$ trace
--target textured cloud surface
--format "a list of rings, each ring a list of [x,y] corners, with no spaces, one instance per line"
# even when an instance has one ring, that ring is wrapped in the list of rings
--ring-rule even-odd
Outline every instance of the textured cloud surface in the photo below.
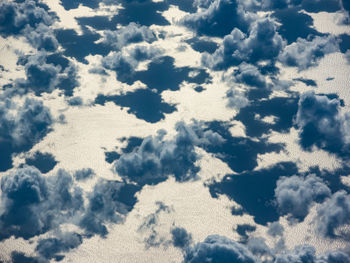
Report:
[[[0,262],[189,262],[312,263],[350,263],[350,99],[350,18],[348,1],[341,0],[17,0],[1,0],[0,5]]]

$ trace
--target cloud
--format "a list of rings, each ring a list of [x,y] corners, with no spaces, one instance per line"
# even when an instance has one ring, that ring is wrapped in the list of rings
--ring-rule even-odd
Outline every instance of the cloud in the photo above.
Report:
[[[189,247],[185,252],[183,263],[217,262],[224,263],[234,262],[241,263],[253,263],[259,261],[254,256],[245,246],[223,236],[216,235],[212,235],[207,237],[204,241],[196,244],[192,247]]]
[[[143,241],[144,241],[146,249],[148,249],[151,247],[158,247],[162,245],[162,244],[166,246],[168,242],[167,243],[166,238],[158,233],[157,228],[159,225],[159,215],[162,213],[168,213],[168,214],[172,212],[172,208],[168,206],[161,202],[157,201],[157,203],[156,201],[157,209],[155,212],[148,215],[144,218],[142,224],[138,227],[138,232],[147,234]]]
[[[296,123],[300,129],[300,142],[303,148],[310,151],[314,145],[320,148],[346,158],[347,154],[349,151],[350,135],[350,114],[348,113],[342,114],[340,110],[340,104],[338,99],[330,99],[326,96],[322,95],[316,95],[312,90],[301,95],[299,102],[298,111],[296,117]]]
[[[192,242],[192,235],[186,231],[187,230],[181,227],[175,227],[171,229],[172,241],[172,242],[174,246],[183,249],[181,248],[189,247]]]
[[[18,63],[24,66],[26,75],[26,79],[15,79],[16,89],[21,89],[34,91],[35,95],[40,95],[45,92],[50,93],[57,88],[58,89],[63,90],[66,96],[72,96],[75,87],[79,86],[77,66],[71,62],[67,60],[60,54],[56,54],[56,58],[44,51],[40,51],[33,55],[25,56],[20,57]]]
[[[246,107],[249,103],[248,97],[247,99],[245,95],[245,94],[236,89],[232,88],[226,92],[226,96],[228,100],[227,106],[230,108],[235,108],[233,109],[239,110],[242,108]]]
[[[261,74],[259,70],[256,66],[242,62],[244,63],[240,64],[238,69],[234,74],[236,81],[247,85],[253,87],[262,88],[266,88],[267,84],[266,81],[265,76]]]
[[[285,44],[283,39],[276,31],[276,26],[274,21],[267,18],[256,20],[249,29],[249,37],[237,28],[233,29],[231,33],[225,36],[222,43],[216,51],[212,54],[205,53],[202,58],[202,63],[214,70],[220,70],[225,69],[231,66],[238,65],[243,62],[254,63],[261,60],[272,60],[278,56],[282,50]]]
[[[346,225],[350,223],[350,195],[346,193],[346,192],[342,190],[335,193],[320,206],[317,210],[317,215],[316,219],[317,225],[317,229],[320,234],[326,237],[336,238],[338,235],[337,231],[339,227]],[[342,234],[340,231],[340,237]]]
[[[88,235],[92,235],[97,234],[103,236],[107,235],[108,231],[106,223],[120,223],[124,221],[125,216],[133,207],[136,202],[136,199],[134,195],[139,189],[139,187],[133,185],[129,185],[122,182],[115,181],[111,181],[100,179],[94,187],[92,192],[88,193],[88,198],[89,204],[86,210],[80,219],[78,225],[84,229]]]
[[[216,36],[222,37],[230,33],[234,28],[238,28],[245,32],[249,25],[249,21],[252,20],[251,15],[247,15],[239,4],[237,0],[216,0],[212,1],[197,1],[193,4],[201,7],[205,7],[206,9],[198,11],[197,13],[187,15],[179,22],[183,25],[194,31],[199,35],[203,35]]]
[[[277,255],[274,262],[277,263],[289,263],[310,262],[314,262],[321,263],[325,262],[330,263],[344,263],[349,262],[350,258],[344,252],[338,251],[333,251],[322,254],[318,256],[314,247],[309,245],[302,245],[296,247],[292,250],[285,252],[281,254]]]
[[[317,177],[314,175],[309,175],[306,177],[297,176],[285,177],[281,177],[277,182],[277,186],[275,189],[275,193],[277,204],[280,210],[283,214],[287,214],[296,219],[302,220],[306,217],[313,202],[322,202],[325,198],[330,196],[331,192],[327,185],[323,182],[321,178]]]
[[[27,26],[35,28],[41,24],[43,25],[50,26],[54,21],[53,16],[47,12],[46,5],[42,4],[38,4],[37,1],[31,0],[27,0],[18,2],[10,1],[2,1],[0,4],[0,34],[3,36],[15,35],[20,34],[23,29]]]
[[[82,236],[76,233],[70,232],[65,232],[55,236],[56,237],[41,239],[39,240],[35,250],[39,253],[40,256],[45,258],[48,259],[54,258],[58,261],[62,259],[65,256],[58,254],[61,252],[67,252],[71,249],[78,247],[82,242]]]
[[[271,236],[273,237],[280,236],[282,237],[284,232],[284,227],[278,222],[274,222],[270,224],[269,224],[267,233]]]
[[[271,255],[272,253],[269,247],[266,245],[265,240],[264,238],[258,237],[249,238],[249,239],[247,243],[247,248],[255,255],[260,257],[262,256]]]
[[[95,175],[94,171],[90,168],[86,168],[79,170],[74,173],[74,176],[76,180],[80,181],[84,181],[88,179],[93,178]]]
[[[103,42],[109,45],[118,50],[132,43],[136,43],[143,42],[151,43],[156,40],[156,36],[152,30],[145,26],[141,26],[135,23],[130,23],[130,24],[115,31],[107,30],[104,31],[104,37]]]
[[[32,146],[38,142],[50,131],[50,127],[53,122],[51,114],[48,108],[44,106],[42,102],[37,100],[27,98],[22,105],[17,104],[9,99],[3,99],[0,105],[0,145],[2,150],[0,154],[1,165],[0,166],[0,170],[4,171],[12,167],[11,155],[14,153],[22,152],[30,149]]]
[[[338,45],[337,40],[333,36],[323,37],[316,36],[311,40],[302,39],[300,38],[295,42],[287,46],[280,55],[279,59],[284,65],[296,67],[300,70],[304,70],[312,66],[317,65],[318,61],[322,58],[327,54],[338,51]]]
[[[47,51],[56,51],[59,45],[57,40],[52,29],[46,25],[42,23],[40,23],[33,31],[33,28],[26,26],[23,32],[30,44],[34,47],[38,49],[43,49]]]
[[[134,83],[135,79],[134,73],[140,61],[144,61],[158,56],[162,54],[163,50],[159,48],[152,46],[144,46],[138,45],[126,51],[125,50],[114,53],[102,58],[101,63],[103,68],[115,71],[117,73],[116,77],[119,81],[124,82],[130,84]]]
[[[28,239],[32,237],[46,232],[73,217],[75,213],[83,208],[83,202],[82,191],[80,188],[73,186],[73,178],[66,172],[60,169],[57,174],[53,176],[45,177],[35,167],[26,166],[6,175],[1,178],[1,189],[2,193],[1,198],[0,227],[1,239],[5,239],[12,236]]]
[[[176,124],[177,135],[171,140],[164,140],[165,130],[158,131],[158,135],[154,137],[148,137],[143,140],[142,144],[130,153],[122,155],[115,163],[115,170],[123,178],[136,182],[141,185],[146,184],[152,184],[166,180],[172,174],[177,181],[185,181],[195,178],[199,168],[194,164],[199,158],[195,151],[195,147],[205,144],[212,143],[219,144],[223,142],[222,137],[215,133],[208,131],[199,137],[191,127],[180,122]]]

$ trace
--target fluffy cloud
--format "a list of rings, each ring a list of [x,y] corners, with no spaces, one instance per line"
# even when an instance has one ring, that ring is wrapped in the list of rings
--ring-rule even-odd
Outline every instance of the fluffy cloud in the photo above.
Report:
[[[266,88],[267,85],[266,82],[265,76],[262,75],[257,67],[253,65],[245,63],[241,63],[243,64],[240,64],[238,69],[235,73],[235,78],[237,82],[243,83],[249,86],[253,87],[262,88]]]
[[[53,17],[44,9],[44,5],[40,4],[33,0],[27,0],[23,1],[2,1],[0,4],[0,32],[3,36],[14,35],[19,34],[21,30],[28,26],[35,28],[40,24],[49,26],[54,22]]]
[[[212,143],[217,144],[223,142],[222,137],[216,133],[208,131],[202,134],[204,136],[198,136],[192,128],[181,122],[176,125],[177,135],[171,140],[164,140],[165,130],[160,130],[157,136],[145,138],[140,146],[130,153],[122,155],[115,163],[115,169],[118,174],[123,177],[140,184],[151,184],[165,180],[171,175],[175,176],[176,180],[181,181],[188,180],[194,178],[199,169],[194,163],[200,158],[195,151],[195,147],[205,144]]]
[[[135,81],[134,77],[134,73],[140,61],[143,61],[157,56],[163,53],[163,50],[159,48],[151,46],[143,46],[139,45],[130,49],[126,52],[125,50],[103,57],[102,61],[102,66],[106,69],[112,70],[116,72],[118,76],[116,76],[118,80],[126,83],[131,84]]]
[[[141,26],[135,23],[130,23],[130,24],[118,30],[114,31],[108,30],[104,31],[104,38],[103,42],[113,47],[118,50],[122,48],[131,43],[136,43],[146,41],[144,42],[151,43],[156,40],[156,37],[152,30],[145,26]]]
[[[12,153],[16,153],[28,150],[36,143],[42,139],[50,130],[50,126],[53,122],[49,109],[45,107],[41,101],[30,99],[26,99],[22,105],[18,105],[9,99],[3,99],[0,103],[0,145],[2,150],[0,156],[1,163],[0,170],[6,170],[12,166],[11,157]]]
[[[89,235],[98,234],[104,237],[108,232],[105,222],[114,223],[119,223],[123,222],[125,216],[132,208],[136,201],[134,196],[135,192],[139,190],[139,187],[116,181],[109,181],[100,179],[94,187],[93,191],[88,194],[89,205],[79,221],[79,226],[86,230]]]
[[[279,58],[282,63],[288,66],[298,67],[299,70],[304,70],[312,66],[315,66],[319,60],[327,54],[338,51],[338,44],[335,37],[330,36],[326,37],[322,37],[316,36],[312,40],[308,40],[300,38],[295,42],[287,46],[280,55]]]
[[[63,252],[67,252],[71,249],[78,247],[82,242],[82,236],[76,233],[71,232],[67,232],[65,233],[60,233],[60,234],[50,238],[41,239],[39,240],[35,250],[39,253],[40,256],[45,258],[48,259],[54,258],[58,261],[64,257],[58,253]]]
[[[313,202],[321,202],[327,197],[331,195],[331,191],[320,178],[314,175],[310,175],[304,178],[299,176],[285,177],[281,177],[277,182],[277,186],[275,190],[275,193],[277,204],[282,213],[291,215],[291,217],[301,220],[308,214],[309,209]]]
[[[19,88],[21,89],[34,91],[35,95],[40,95],[45,92],[50,93],[56,88],[64,91],[65,96],[72,96],[75,87],[79,86],[77,70],[76,66],[71,62],[67,61],[67,65],[63,67],[56,61],[49,61],[50,56],[46,52],[42,51],[32,55],[28,56],[24,56],[20,58],[18,63],[24,66],[26,74],[26,79],[18,79],[15,81],[17,90]],[[65,58],[58,54],[57,53],[57,57],[64,61]]]
[[[43,49],[47,51],[55,51],[58,47],[58,42],[54,34],[53,30],[49,27],[42,23],[40,23],[33,31],[33,28],[26,26],[23,32],[30,44],[34,47],[38,49]]]
[[[342,114],[340,110],[340,102],[336,99],[330,99],[326,96],[321,95],[317,95],[312,91],[303,93],[300,98],[298,110],[296,118],[296,123],[300,129],[300,142],[304,149],[310,150],[313,145],[317,146],[317,147],[337,154],[340,156],[346,157],[349,151],[350,135],[350,114],[348,113]]]
[[[350,195],[343,191],[339,191],[334,194],[319,207],[317,211],[317,216],[316,218],[318,231],[324,236],[329,237],[336,237],[337,235],[336,231],[340,227],[350,223]]]
[[[176,227],[171,230],[172,240],[172,242],[175,247],[184,248],[189,246],[192,242],[192,235],[186,231],[186,229],[180,227]]]
[[[180,22],[180,23],[194,31],[198,34],[201,35],[218,36],[222,37],[228,34],[236,27],[240,29],[245,32],[249,26],[249,22],[252,18],[244,12],[242,8],[236,0],[215,0],[213,1],[195,1],[194,4],[200,7],[207,7],[207,8],[196,13],[185,16]]]
[[[74,186],[72,177],[66,172],[60,169],[55,176],[45,177],[35,168],[29,166],[18,169],[12,173],[8,174],[1,178],[1,204],[0,219],[1,239],[7,238],[11,236],[20,237],[27,239],[46,232],[73,217],[77,211],[83,208],[83,203],[82,192],[80,188]]]
[[[258,261],[254,256],[245,246],[225,237],[216,235],[212,235],[207,237],[204,241],[196,244],[192,247],[188,248],[185,253],[183,263],[202,263],[200,262],[225,263],[233,262],[242,263],[253,263]]]
[[[203,64],[215,70],[220,70],[225,69],[231,66],[238,65],[243,62],[253,63],[262,60],[272,60],[279,55],[285,44],[281,36],[276,31],[276,27],[275,22],[266,18],[264,19],[260,19],[256,21],[251,25],[248,36],[238,29],[236,28],[228,35],[224,37],[224,40],[217,50],[211,55],[206,53],[203,55],[202,60]]]

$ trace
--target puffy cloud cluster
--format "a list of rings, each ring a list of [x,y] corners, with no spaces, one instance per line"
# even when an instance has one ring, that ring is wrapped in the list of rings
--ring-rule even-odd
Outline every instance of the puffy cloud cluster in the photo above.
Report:
[[[46,232],[73,217],[79,210],[83,208],[83,200],[81,188],[74,186],[72,176],[65,171],[61,170],[54,176],[45,177],[35,168],[28,166],[17,170],[2,177],[1,180],[1,207],[0,218],[1,240],[11,236],[20,237],[27,239]]]
[[[277,256],[274,262],[277,263],[294,263],[305,262],[326,263],[345,263],[350,262],[349,256],[343,252],[339,251],[332,251],[318,256],[314,247],[307,245],[301,245],[303,246],[298,246],[291,250]]]
[[[29,90],[33,91],[37,96],[45,92],[50,93],[56,88],[60,89],[64,91],[65,95],[72,96],[74,88],[79,85],[77,71],[77,67],[71,62],[67,61],[67,65],[62,66],[61,64],[56,61],[49,61],[49,57],[50,58],[46,52],[39,52],[35,54],[28,56],[24,56],[20,58],[19,63],[23,65],[25,69],[26,75],[26,79],[16,79],[16,88],[21,88],[25,90]],[[62,56],[61,59],[66,60]]]
[[[195,151],[195,147],[205,144],[219,144],[223,142],[223,138],[217,133],[209,131],[205,132],[199,137],[192,128],[181,122],[176,125],[177,133],[173,140],[164,140],[165,130],[158,131],[158,136],[145,138],[140,146],[130,153],[122,155],[115,163],[115,169],[118,174],[123,177],[140,184],[151,184],[165,180],[172,174],[178,181],[184,181],[194,178],[199,169],[194,163],[200,158]]]
[[[38,2],[34,0],[27,0],[23,1],[2,1],[0,4],[0,33],[4,36],[19,34],[21,30],[28,26],[34,28],[41,24],[48,26],[53,23],[53,18],[47,11],[42,4],[38,4]]]
[[[332,36],[322,37],[317,36],[310,40],[303,39],[298,37],[297,41],[287,46],[280,55],[279,58],[282,63],[288,66],[298,67],[299,70],[304,70],[312,66],[315,66],[319,60],[327,54],[338,51],[338,44],[336,38]]]
[[[330,196],[331,192],[327,185],[323,182],[321,178],[317,177],[314,175],[310,175],[306,177],[295,176],[289,177],[281,177],[277,182],[277,186],[275,190],[276,201],[279,208],[283,214],[288,214],[292,217],[301,220],[309,213],[309,209],[313,202],[322,202],[325,198]]]
[[[243,9],[239,4],[237,0],[215,0],[213,1],[196,1],[193,3],[199,7],[204,7],[205,9],[201,10],[196,13],[185,16],[180,22],[180,23],[194,31],[199,35],[203,35],[216,36],[222,37],[230,33],[235,27],[241,29],[244,33],[248,28],[250,20],[252,20],[251,15],[246,14]]]
[[[202,242],[197,243],[193,246],[189,246],[184,249],[184,256],[183,263],[198,263],[202,262],[223,263],[235,262],[242,263],[256,263],[260,262],[283,263],[298,263],[303,262],[326,263],[346,263],[350,262],[350,258],[348,254],[339,250],[332,251],[317,255],[314,247],[309,245],[296,246],[293,250],[285,251],[281,253],[275,252],[266,245],[264,239],[260,238],[253,238],[249,240],[247,245],[238,243],[226,237],[217,235],[210,235]]]
[[[172,229],[171,228],[172,242],[175,247],[184,248],[189,246],[192,242],[192,235],[186,231],[187,230],[181,227],[176,227]]]
[[[283,39],[276,31],[276,26],[274,21],[267,18],[257,20],[251,25],[248,36],[236,27],[229,35],[225,36],[222,43],[216,51],[212,54],[205,53],[202,58],[203,64],[215,70],[220,70],[225,69],[231,66],[238,65],[243,62],[252,63],[263,60],[272,60],[278,56],[282,50],[285,44]]]
[[[257,67],[251,64],[244,63],[240,64],[238,69],[235,73],[235,77],[236,81],[247,85],[253,87],[262,88],[266,88],[267,84],[266,81],[266,77],[263,75],[261,73]]]
[[[162,54],[163,50],[159,48],[152,46],[144,46],[138,45],[127,51],[128,52],[122,51],[118,52],[107,56],[102,59],[102,67],[111,70],[116,71],[118,80],[131,84],[133,83],[134,79],[133,75],[140,61],[147,60]]]
[[[82,236],[76,233],[72,232],[66,232],[64,233],[60,233],[54,237],[47,238],[39,240],[36,249],[35,249],[42,258],[49,259],[54,258],[58,261],[62,259],[65,256],[58,254],[61,252],[67,252],[72,249],[77,247],[81,244],[83,239]]]
[[[137,24],[132,22],[130,24],[115,31],[108,30],[104,31],[104,38],[103,42],[113,47],[118,50],[124,47],[129,44],[133,43],[144,42],[151,43],[156,40],[156,37],[152,30],[145,26],[141,26]]]
[[[316,222],[317,220],[317,229],[323,236],[335,238],[338,234],[340,237],[343,233],[337,233],[340,227],[350,224],[350,195],[343,191],[339,191],[334,194],[328,199],[318,208],[317,213]]]
[[[196,244],[192,247],[190,247],[185,251],[183,263],[199,263],[203,262],[222,263],[228,263],[232,262],[243,263],[254,263],[259,261],[255,257],[245,246],[223,236],[213,235],[207,237],[204,241]]]
[[[53,30],[49,27],[41,23],[33,30],[33,28],[26,26],[23,32],[30,44],[34,47],[38,49],[43,49],[47,51],[55,51],[58,47],[58,42],[54,34]]]
[[[300,129],[300,142],[304,149],[310,150],[314,145],[321,149],[338,154],[340,156],[346,157],[349,152],[350,135],[350,114],[348,113],[342,114],[340,110],[340,102],[336,99],[330,99],[326,96],[322,95],[316,95],[312,90],[301,95],[299,102],[298,111],[296,117],[296,123]]]
[[[309,12],[319,12],[323,11],[328,12],[334,12],[340,10],[340,1],[338,0],[281,0],[253,0],[249,1],[242,1],[242,3],[247,9],[252,10],[271,10],[282,9],[293,8],[295,7],[299,9],[303,9]]]
[[[9,99],[3,99],[0,103],[0,148],[2,149],[0,155],[0,170],[3,171],[9,169],[12,165],[11,157],[12,153],[16,153],[28,150],[36,143],[40,141],[50,130],[50,125],[54,122],[48,108],[44,106],[42,102],[34,99],[26,99],[22,105],[16,103]]]
[[[89,237],[96,234],[104,236],[108,233],[106,223],[120,223],[136,202],[135,194],[140,188],[136,186],[114,181],[99,180],[91,192],[87,193],[87,207],[84,201],[85,194],[81,188],[76,185],[72,175],[63,170],[59,170],[56,174],[45,176],[32,166],[25,166],[1,177],[0,185],[1,189],[0,208],[0,241],[12,236],[27,239],[52,231],[49,237],[39,239],[36,248],[39,258],[49,259],[53,258],[62,259],[61,252],[66,252],[81,245],[83,237]],[[81,235],[71,232],[60,232],[60,226],[64,224],[73,224],[81,227],[86,233]],[[89,173],[89,168],[74,174]]]
[[[37,49],[44,49],[48,51],[53,51],[57,49],[58,43],[53,31],[50,27],[54,22],[56,18],[53,14],[48,12],[47,6],[35,0],[27,0],[23,1],[2,1],[0,4],[0,35],[5,36],[21,34],[25,36],[30,44]]]
[[[80,219],[78,225],[84,229],[89,235],[98,234],[104,237],[108,232],[105,222],[116,223],[121,223],[126,215],[132,208],[136,202],[136,198],[134,196],[135,192],[139,190],[139,187],[116,181],[108,181],[100,179],[94,187],[93,191],[88,194],[89,205],[83,215]]]

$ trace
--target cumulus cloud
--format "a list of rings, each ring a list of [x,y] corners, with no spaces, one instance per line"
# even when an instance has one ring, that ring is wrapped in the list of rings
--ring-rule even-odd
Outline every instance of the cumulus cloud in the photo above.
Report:
[[[350,195],[343,191],[339,191],[334,194],[328,199],[318,208],[316,220],[317,224],[317,231],[324,236],[333,238],[337,236],[337,231],[340,227],[350,223]]]
[[[317,65],[317,62],[327,54],[338,51],[338,44],[336,38],[332,36],[328,36],[324,37],[316,36],[312,40],[308,40],[300,38],[297,39],[297,41],[285,47],[282,53],[280,54],[279,59],[284,65],[296,67],[300,70],[304,70],[312,66]]]
[[[205,53],[202,58],[203,64],[215,70],[220,70],[225,69],[231,66],[238,65],[243,62],[254,63],[261,60],[272,60],[278,56],[284,47],[285,43],[281,36],[276,31],[276,26],[274,21],[267,18],[256,20],[252,25],[251,25],[248,36],[236,27],[230,34],[225,36],[223,42],[213,54],[209,54]]]
[[[284,227],[278,222],[274,222],[270,224],[269,224],[267,233],[271,236],[273,237],[280,236],[282,237],[284,232]]]
[[[261,74],[261,73],[257,67],[251,64],[248,64],[244,62],[240,64],[238,69],[234,74],[236,81],[247,85],[253,87],[262,88],[266,88],[267,85],[265,76]]]
[[[159,48],[152,46],[143,46],[139,45],[130,49],[126,52],[123,50],[112,54],[102,58],[101,64],[103,68],[115,71],[117,74],[117,80],[131,84],[134,82],[134,73],[140,61],[147,60],[162,54],[163,50]]]
[[[41,51],[33,55],[20,57],[18,63],[24,66],[25,71],[26,75],[26,79],[18,79],[15,81],[16,85],[16,88],[21,88],[25,90],[29,90],[34,91],[35,95],[40,95],[45,92],[50,93],[55,89],[59,89],[63,90],[65,95],[69,96],[73,96],[73,91],[75,87],[79,86],[78,77],[77,67],[73,63],[68,61],[64,68],[58,63],[51,62],[47,52]],[[66,58],[61,57],[61,60]]]
[[[260,237],[254,237],[249,239],[247,243],[247,247],[252,253],[258,257],[267,256],[271,255],[272,253],[270,249],[266,244],[265,239]]]
[[[248,99],[243,92],[233,88],[231,88],[226,92],[226,96],[228,100],[227,106],[234,109],[238,110],[245,107],[249,104],[249,100]]]
[[[39,240],[35,250],[39,253],[40,256],[45,258],[48,259],[54,258],[58,261],[62,259],[64,257],[58,253],[63,252],[67,252],[72,249],[78,247],[82,242],[82,236],[76,233],[72,232],[66,232],[64,233],[60,233],[54,237],[47,238]]]
[[[119,50],[129,44],[133,43],[144,42],[151,43],[156,40],[156,37],[152,30],[145,26],[141,26],[135,23],[130,23],[130,24],[115,31],[108,30],[104,31],[104,38],[103,42],[113,47],[118,50]]]
[[[172,229],[171,228],[172,242],[175,247],[183,248],[188,247],[189,247],[192,242],[192,235],[186,231],[187,230],[181,227],[176,227]]]
[[[200,169],[194,164],[199,158],[195,151],[195,147],[201,145],[210,143],[219,144],[223,142],[222,137],[216,133],[208,131],[202,134],[204,135],[199,137],[191,127],[179,122],[176,126],[177,135],[171,140],[164,140],[165,130],[158,131],[158,135],[154,137],[149,137],[145,138],[140,146],[130,153],[122,155],[115,163],[115,169],[118,174],[124,178],[142,184],[151,184],[166,180],[170,175],[174,175],[177,181],[183,181],[195,178],[196,174]]]
[[[236,0],[216,0],[212,1],[196,1],[193,3],[199,7],[205,7],[205,9],[201,9],[196,13],[187,15],[179,22],[183,25],[194,31],[199,35],[219,36],[222,37],[230,33],[235,27],[241,29],[244,33],[248,29],[249,23],[252,19],[252,15],[246,14],[243,9]]]
[[[1,198],[0,225],[1,233],[0,238],[3,239],[13,236],[28,239],[32,237],[46,232],[73,217],[83,206],[82,190],[73,185],[73,180],[70,174],[62,170],[58,171],[57,175],[46,177],[41,174],[35,167],[26,166],[6,175],[1,178],[1,189],[2,193]]]
[[[33,28],[26,26],[23,32],[30,44],[34,47],[38,49],[43,49],[47,51],[55,51],[58,47],[58,42],[54,34],[53,30],[49,27],[42,23],[40,23],[33,31]]]
[[[89,204],[86,210],[80,219],[78,225],[86,230],[87,234],[92,235],[96,234],[104,236],[109,232],[105,223],[120,223],[124,221],[125,216],[132,208],[136,201],[134,196],[135,192],[139,190],[139,187],[116,181],[109,181],[100,179],[94,187],[93,191],[88,194],[88,198]]]
[[[311,206],[313,202],[321,202],[327,197],[331,195],[331,191],[327,186],[322,180],[322,179],[313,175],[309,175],[306,177],[297,176],[287,177],[281,177],[277,182],[277,186],[275,190],[275,194],[278,207],[283,214],[287,214],[296,219],[302,220],[306,217]]]
[[[309,245],[301,245],[303,246],[298,246],[291,250],[276,256],[274,263],[297,263],[301,262],[330,263],[345,263],[350,262],[349,256],[343,252],[339,251],[333,251],[317,256],[315,248]]]
[[[192,247],[187,248],[185,252],[183,263],[217,262],[224,263],[234,262],[241,263],[251,263],[258,262],[257,258],[243,245],[223,236],[216,235],[212,235],[207,237],[204,241],[196,244]]]
[[[330,99],[326,96],[322,95],[316,95],[312,90],[301,95],[299,102],[298,111],[296,117],[296,123],[300,129],[300,142],[304,149],[311,150],[311,147],[315,145],[319,148],[338,154],[340,156],[346,157],[349,151],[350,135],[350,114],[348,113],[342,114],[340,110],[340,102],[336,99]]]
[[[74,175],[75,179],[79,181],[83,181],[94,177],[95,175],[94,171],[90,168],[85,168],[80,170],[79,170],[74,173]]]
[[[48,26],[52,24],[54,20],[52,16],[44,9],[42,4],[38,5],[37,1],[31,0],[27,0],[23,1],[2,1],[0,4],[0,34],[4,36],[20,34],[21,30],[28,26],[35,28],[40,24],[46,25]]]
[[[249,240],[247,245],[238,243],[224,236],[210,235],[204,241],[188,247],[185,250],[183,263],[218,262],[216,263],[235,262],[263,262],[286,263],[314,262],[317,263],[346,263],[350,262],[350,259],[348,255],[340,250],[329,251],[323,254],[316,254],[316,249],[312,246],[305,244],[306,245],[296,246],[294,249],[280,253],[270,249],[262,238],[252,238]]]
[[[16,103],[9,99],[3,99],[0,103],[0,145],[2,150],[0,156],[1,163],[0,168],[3,171],[9,169],[12,165],[11,157],[12,153],[16,153],[28,150],[36,143],[40,141],[50,130],[50,126],[53,122],[51,114],[48,108],[44,106],[42,102],[34,99],[26,99],[22,105]]]
[[[50,26],[55,22],[56,18],[54,14],[49,12],[46,5],[34,0],[26,0],[24,1],[2,1],[0,4],[0,35],[6,37],[10,35],[22,35],[27,38],[27,40],[34,48],[47,50],[48,51],[55,51],[58,47],[58,42],[53,31]]]

